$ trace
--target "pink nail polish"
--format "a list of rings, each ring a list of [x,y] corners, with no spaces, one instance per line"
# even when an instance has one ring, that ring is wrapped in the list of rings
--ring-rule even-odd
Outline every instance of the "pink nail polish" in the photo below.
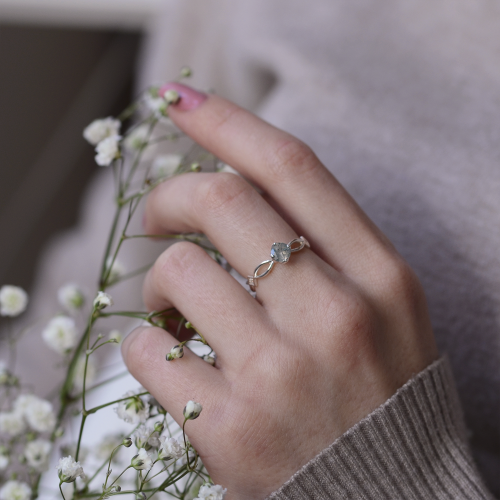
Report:
[[[174,83],[168,83],[161,87],[158,95],[163,96],[169,90],[174,90],[180,95],[180,100],[176,103],[170,105],[174,108],[183,111],[193,110],[198,107],[201,103],[207,99],[207,94],[200,92],[182,84],[173,82]]]

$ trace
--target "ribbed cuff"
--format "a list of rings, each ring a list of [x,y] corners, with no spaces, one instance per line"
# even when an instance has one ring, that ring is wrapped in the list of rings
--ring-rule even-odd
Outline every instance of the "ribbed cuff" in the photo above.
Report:
[[[296,473],[278,490],[267,498],[274,500],[336,499],[459,500],[494,499],[485,487],[475,467],[466,442],[462,413],[448,360],[442,357],[413,378],[397,391],[395,395],[348,431]]]

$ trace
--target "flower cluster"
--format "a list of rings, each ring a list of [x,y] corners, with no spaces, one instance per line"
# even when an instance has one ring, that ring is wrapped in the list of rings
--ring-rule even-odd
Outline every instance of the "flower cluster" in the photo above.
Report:
[[[116,209],[96,282],[96,290],[93,301],[86,289],[70,280],[57,291],[57,309],[52,317],[9,336],[10,345],[15,345],[21,333],[28,335],[36,328],[48,348],[60,355],[56,368],[66,373],[52,400],[38,398],[14,373],[13,356],[6,363],[0,362],[0,500],[30,500],[38,497],[41,477],[49,468],[51,454],[59,450],[57,473],[50,472],[65,500],[89,496],[104,499],[122,492],[133,492],[138,499],[169,495],[170,487],[175,485],[176,498],[194,498],[212,500],[223,500],[226,490],[212,483],[195,449],[186,438],[185,430],[202,412],[201,404],[189,400],[183,411],[184,423],[180,427],[164,407],[143,389],[127,391],[123,397],[92,407],[86,394],[117,378],[98,377],[99,363],[94,353],[107,345],[121,343],[122,334],[111,322],[102,327],[100,322],[113,321],[113,316],[123,316],[164,328],[170,319],[179,320],[170,310],[149,312],[116,310],[109,289],[147,271],[149,266],[128,270],[120,262],[120,249],[130,238],[145,238],[145,234],[133,234],[130,223],[143,196],[169,177],[185,172],[200,172],[204,163],[216,166],[218,159],[191,147],[186,154],[173,154],[158,145],[163,141],[175,141],[183,135],[168,118],[168,107],[180,100],[179,94],[174,89],[160,95],[159,89],[152,87],[118,117],[96,119],[84,129],[83,136],[95,149],[95,162],[102,167],[112,167],[116,187],[112,195]],[[101,409],[113,407],[118,418],[134,427],[126,434],[115,434],[102,438],[97,446],[87,447],[82,439],[87,420],[94,419]],[[9,323],[27,309],[28,295],[21,287],[5,285],[0,288],[0,316],[6,317]],[[206,237],[195,235],[179,236],[203,247],[221,264],[224,260],[216,249],[207,248]],[[78,426],[78,441],[59,442],[73,416]],[[184,355],[184,341],[161,355],[170,360],[180,360]],[[211,349],[209,354],[199,355],[209,364],[215,365],[215,358]],[[138,110],[139,122],[131,126],[127,121]],[[191,76],[190,68],[182,68],[180,78]],[[210,348],[200,333],[199,338],[193,339]]]

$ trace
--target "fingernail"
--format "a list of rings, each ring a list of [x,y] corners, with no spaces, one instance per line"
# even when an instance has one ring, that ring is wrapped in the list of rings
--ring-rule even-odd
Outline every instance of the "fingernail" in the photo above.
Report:
[[[132,342],[137,336],[144,328],[145,327],[138,327],[128,334],[126,338],[123,341],[121,347],[122,356],[126,362],[128,352],[131,344]]]
[[[201,103],[207,99],[207,94],[198,91],[188,86],[179,83],[171,82],[173,83],[168,83],[160,88],[159,95],[163,97],[166,92],[170,90],[175,90],[179,94],[180,98],[178,102],[170,105],[176,109],[183,111],[193,110],[198,107]]]

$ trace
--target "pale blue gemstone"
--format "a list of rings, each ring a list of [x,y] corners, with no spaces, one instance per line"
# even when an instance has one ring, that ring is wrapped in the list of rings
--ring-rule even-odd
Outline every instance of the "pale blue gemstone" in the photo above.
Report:
[[[290,248],[284,243],[273,243],[271,251],[271,257],[274,261],[282,263],[287,263],[290,257],[291,253]]]

